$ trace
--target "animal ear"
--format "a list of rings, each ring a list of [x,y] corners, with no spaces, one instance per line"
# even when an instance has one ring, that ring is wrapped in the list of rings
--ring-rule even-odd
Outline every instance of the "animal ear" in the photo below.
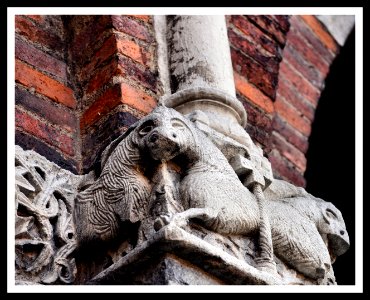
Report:
[[[326,208],[328,207],[322,209],[323,218],[326,223],[330,224],[332,220],[338,219],[338,215],[337,217],[336,212],[330,208]]]
[[[121,135],[111,142],[105,149],[102,153],[100,161],[100,165],[102,171],[108,159],[112,153],[122,140],[126,138],[138,125],[139,122],[136,122],[127,129],[126,132]]]
[[[198,121],[199,122],[203,123],[209,126],[209,119],[208,117],[203,111],[199,110],[195,110],[194,112],[187,114],[184,116],[192,122],[194,123]]]

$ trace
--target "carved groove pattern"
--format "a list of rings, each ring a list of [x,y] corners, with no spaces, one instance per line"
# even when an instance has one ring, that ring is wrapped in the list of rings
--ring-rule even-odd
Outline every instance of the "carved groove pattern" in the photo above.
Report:
[[[73,200],[76,193],[76,185],[78,177],[69,172],[64,170],[32,151],[24,151],[17,145],[16,150],[16,159],[15,174],[16,178],[15,191],[15,204],[16,208],[15,223],[16,282],[24,284],[38,283],[43,284],[71,284],[74,280],[76,269],[75,262],[71,255],[76,247],[75,229],[72,216],[73,210]]]

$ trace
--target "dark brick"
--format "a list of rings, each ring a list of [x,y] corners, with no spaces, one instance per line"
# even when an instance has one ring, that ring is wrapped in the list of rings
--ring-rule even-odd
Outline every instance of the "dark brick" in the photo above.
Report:
[[[124,16],[112,16],[113,27],[117,30],[125,33],[134,37],[136,37],[147,42],[152,42],[155,40],[154,39],[148,28],[137,21],[129,18],[130,17]]]
[[[149,89],[155,93],[157,92],[157,82],[158,76],[152,72],[148,69],[140,65],[135,63],[131,60],[125,57],[121,56],[119,56],[119,65],[122,69],[124,74],[129,77],[137,81],[143,86]]]
[[[237,94],[238,99],[241,101],[246,110],[247,114],[247,118],[248,122],[247,123],[246,130],[250,135],[252,139],[262,145],[264,150],[268,152],[269,147],[270,143],[270,136],[272,129],[272,116],[266,113],[257,107],[252,104],[248,102],[241,96]]]
[[[290,27],[290,20],[291,16],[287,15],[268,15],[269,18],[274,20],[280,27],[284,32],[288,32]]]
[[[267,132],[271,131],[272,116],[268,114],[267,114],[263,111],[249,102],[248,102],[243,98],[239,95],[237,95],[238,98],[242,103],[247,113],[247,116],[248,124],[259,127]]]
[[[63,51],[64,47],[64,43],[62,41],[60,37],[51,32],[43,30],[35,25],[29,20],[21,16],[15,16],[15,23],[16,33],[21,35],[25,37],[32,42],[42,44],[40,45],[45,46],[54,52],[59,52],[60,55]]]
[[[280,46],[257,27],[243,16],[237,16],[233,15],[228,18],[230,23],[234,25],[250,39],[255,43],[253,44],[263,47],[267,51],[268,51],[275,56],[279,55],[280,50]]]
[[[86,90],[86,94],[90,94],[97,91],[110,82],[111,82],[112,78],[117,75],[124,74],[120,71],[122,71],[118,66],[118,59],[115,57],[113,57],[110,62],[102,67],[95,70],[94,74],[90,79],[87,84]]]
[[[111,110],[115,108],[121,101],[121,90],[120,85],[115,85],[105,91],[82,115],[80,121],[80,126],[81,130],[85,130],[85,128],[94,123],[107,114]]]
[[[308,44],[312,45],[312,46],[323,59],[329,64],[331,63],[335,56],[335,54],[328,49],[321,41],[312,31],[304,21],[298,16],[293,16],[290,21],[291,23],[291,27],[294,27],[302,36],[306,41]]]
[[[102,152],[103,149],[113,140],[117,137],[127,128],[137,121],[137,118],[133,116],[128,112],[124,111],[120,111],[106,117],[102,122],[99,122],[90,127],[87,135],[83,138],[82,147],[82,152],[84,164],[84,168],[90,168],[92,164],[96,159],[97,154]]]
[[[269,72],[274,74],[278,73],[280,59],[278,57],[264,54],[260,51],[259,51],[257,47],[248,40],[244,38],[236,33],[232,29],[228,29],[228,34],[229,40],[234,47],[241,50],[244,53],[254,59],[258,62]]]
[[[67,68],[66,63],[36,48],[30,44],[22,40],[15,38],[15,57],[34,66],[40,70],[45,71],[51,74],[59,77],[66,82],[67,80]]]
[[[277,98],[282,97],[289,103],[305,116],[312,122],[314,120],[315,114],[315,108],[311,103],[304,99],[304,95],[300,94],[294,87],[287,83],[284,79],[280,79],[277,94]]]
[[[290,44],[287,44],[284,50],[284,61],[291,65],[297,71],[304,77],[314,86],[321,91],[324,87],[324,83],[326,75],[319,72],[317,68],[312,64],[308,62],[303,58],[299,52],[292,48]]]
[[[57,106],[52,102],[36,96],[25,90],[17,87],[15,89],[15,104],[20,105],[26,109],[44,118],[50,122],[50,123],[58,125],[67,130],[73,132],[77,130],[78,122],[77,124],[76,116],[67,109],[61,106]]]
[[[305,136],[298,131],[285,121],[277,114],[275,114],[272,124],[272,128],[284,137],[287,141],[293,145],[303,153],[306,153],[309,145],[308,141],[308,137]]]
[[[261,129],[258,127],[253,125],[247,124],[245,129],[255,143],[258,143],[262,148],[265,153],[268,153],[270,150],[270,133],[265,131],[266,130]]]
[[[51,32],[58,36],[63,40],[63,38],[65,34],[65,30],[62,18],[62,15],[26,15],[25,17],[29,18],[41,28],[46,31]]]
[[[121,103],[126,104],[135,109],[145,113],[149,113],[156,105],[156,100],[151,96],[147,94],[140,89],[123,82],[115,85],[104,91],[84,113],[81,118],[80,123],[80,127],[83,131],[89,126],[96,122],[103,117],[108,113],[115,108]]]
[[[71,17],[69,24],[69,29],[72,35],[72,42],[70,48],[71,54],[72,52],[73,59],[77,64],[81,64],[86,61],[90,60],[93,54],[97,49],[101,47],[101,42],[106,31],[112,28],[112,21],[109,15],[100,16],[96,15],[94,16],[75,16]]]
[[[38,23],[41,24],[45,22],[45,16],[43,15],[26,15],[27,18],[29,18]]]
[[[285,32],[281,29],[279,25],[274,22],[274,20],[266,16],[258,15],[248,15],[247,18],[258,26],[268,35],[279,43],[282,47],[285,45],[286,37]]]
[[[15,144],[21,146],[25,150],[33,150],[63,168],[70,171],[75,174],[78,174],[78,166],[77,162],[70,158],[66,157],[45,143],[32,136],[18,130],[16,130],[15,135]]]
[[[308,80],[303,77],[296,71],[292,69],[292,67],[283,60],[280,66],[279,80],[285,79],[288,82],[292,84],[299,93],[303,95],[308,100],[316,107],[319,98],[321,93],[318,89],[311,84]]]
[[[20,128],[24,131],[29,133],[43,140],[47,143],[59,149],[68,155],[73,156],[75,152],[74,150],[73,139],[69,136],[61,132],[60,129],[54,127],[38,119],[23,111],[16,107],[15,112],[15,125]]]
[[[252,83],[256,86],[268,96],[272,99],[275,99],[276,88],[277,84],[277,76],[274,74],[268,72],[258,63],[252,59],[247,56],[243,54],[238,50],[231,48],[231,56],[234,70],[246,77],[248,81]]]
[[[293,184],[301,187],[305,187],[306,183],[306,182],[302,173],[301,173],[296,169],[292,163],[291,163],[280,154],[277,149],[273,149],[268,155],[269,161],[271,162],[274,175],[274,177],[279,179],[283,179]]]
[[[113,56],[116,56],[117,48],[116,39],[114,35],[112,35],[106,39],[99,49],[95,53],[91,60],[86,60],[86,63],[84,67],[80,68],[78,75],[79,80],[84,82],[88,80],[92,74],[94,74],[95,70],[100,67],[104,65],[109,61],[111,61]]]

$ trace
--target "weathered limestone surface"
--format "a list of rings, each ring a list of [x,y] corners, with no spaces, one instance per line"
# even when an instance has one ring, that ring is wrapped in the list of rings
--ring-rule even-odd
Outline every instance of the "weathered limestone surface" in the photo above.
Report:
[[[335,258],[347,250],[349,241],[341,213],[330,203],[314,197],[302,189],[285,182],[271,178],[263,193],[266,219],[261,219],[261,208],[258,204],[258,197],[248,189],[249,182],[256,182],[253,176],[254,165],[246,158],[245,164],[251,170],[249,176],[240,171],[240,163],[230,164],[227,158],[193,122],[174,110],[159,106],[149,115],[132,126],[126,134],[116,140],[107,148],[102,160],[103,166],[101,176],[76,198],[76,220],[78,220],[79,246],[89,243],[119,239],[121,244],[110,250],[112,263],[108,269],[96,273],[90,283],[111,283],[116,280],[121,283],[132,284],[131,278],[138,278],[146,261],[152,264],[152,257],[162,257],[161,263],[166,264],[166,255],[171,253],[202,269],[225,283],[274,284],[334,284],[335,279],[331,265]],[[260,265],[263,243],[261,227],[267,219],[271,225],[270,239],[273,268]],[[240,154],[240,148],[228,149],[231,162]],[[129,231],[128,221],[137,223],[136,235]],[[133,158],[137,162],[146,161],[143,165],[130,164]],[[134,192],[132,183],[137,179]],[[119,236],[114,232],[126,232]],[[124,241],[123,236],[132,236]]]
[[[16,209],[15,218],[15,246],[16,284],[67,284],[73,282],[77,270],[72,253],[76,247],[76,237],[73,219],[74,198],[77,192],[77,188],[80,178],[52,163],[33,151],[25,151],[17,145],[15,151],[15,205]]]
[[[32,151],[23,151],[20,147],[16,147],[16,278],[18,284],[53,284],[57,283],[92,284],[335,284],[331,263],[349,248],[349,240],[341,213],[330,203],[314,197],[302,189],[283,181],[273,179],[263,168],[263,162],[252,161],[246,148],[219,135],[210,128],[194,119],[193,115],[185,116],[172,109],[160,106],[149,115],[136,123],[124,134],[111,143],[101,157],[101,173],[76,176],[64,170]],[[261,228],[266,220],[270,223],[270,233],[264,237]],[[250,190],[257,182],[261,182],[262,196]],[[258,197],[263,197],[265,218],[261,218],[261,208]],[[272,253],[264,258],[263,246]]]

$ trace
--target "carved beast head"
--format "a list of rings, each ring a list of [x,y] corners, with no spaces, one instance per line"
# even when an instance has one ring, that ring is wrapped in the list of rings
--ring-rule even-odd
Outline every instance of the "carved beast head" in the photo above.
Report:
[[[332,260],[334,261],[336,257],[341,255],[345,253],[348,249],[350,245],[349,237],[346,228],[344,220],[341,213],[332,203],[328,202],[318,199],[316,204],[320,207],[322,217],[318,223],[318,230],[324,239],[327,238],[328,246],[331,256]]]
[[[136,130],[140,138],[139,147],[144,150],[148,150],[149,154],[154,160],[167,161],[181,154],[186,152],[193,147],[195,138],[193,132],[194,129],[190,121],[185,118],[184,116],[173,109],[162,106],[158,106],[147,118],[142,119]]]

